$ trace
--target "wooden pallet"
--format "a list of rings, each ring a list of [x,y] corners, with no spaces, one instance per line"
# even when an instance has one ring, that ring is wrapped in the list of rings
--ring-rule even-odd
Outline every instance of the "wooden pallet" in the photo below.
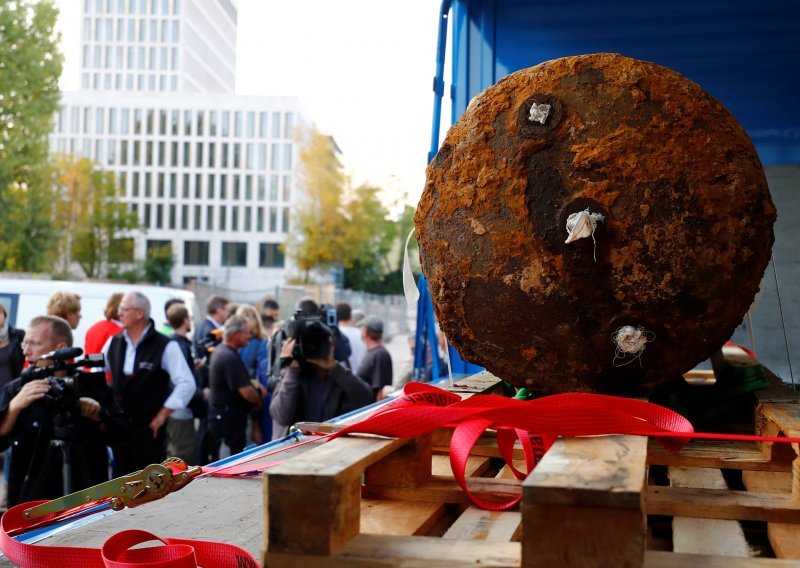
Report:
[[[470,489],[485,496],[523,495],[519,509],[505,512],[489,512],[472,507],[451,476],[446,450],[447,431],[409,440],[346,437],[330,441],[267,471],[264,480],[264,566],[623,566],[672,567],[692,565],[713,566],[799,566],[800,552],[800,462],[796,445],[723,442],[692,442],[676,455],[640,436],[616,436],[558,440],[522,484],[497,467],[499,455],[488,435],[477,445],[469,464]],[[755,431],[762,434],[800,436],[800,403],[795,393],[778,383],[757,396]],[[771,549],[780,558],[754,558],[739,521],[766,528]],[[675,551],[656,535],[656,528],[671,523]],[[725,477],[741,478],[747,490],[727,489]]]

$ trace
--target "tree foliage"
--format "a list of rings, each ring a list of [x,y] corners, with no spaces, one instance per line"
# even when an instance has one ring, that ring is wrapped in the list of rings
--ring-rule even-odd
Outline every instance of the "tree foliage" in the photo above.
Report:
[[[43,169],[47,161],[48,148],[47,139],[53,116],[58,107],[60,95],[58,85],[63,59],[57,48],[59,37],[55,30],[57,11],[52,2],[43,0],[0,1],[0,243],[0,269],[34,271],[45,269],[52,258],[53,247],[47,245],[54,236],[46,206],[49,202],[49,180]]]
[[[312,270],[325,270],[340,264],[348,265],[347,221],[343,214],[343,195],[346,178],[342,170],[342,166],[336,155],[336,145],[331,137],[312,129],[300,150],[299,182],[304,189],[304,199],[294,210],[292,216],[292,228],[286,241],[285,252],[294,262],[303,275],[303,282],[308,283]]]
[[[175,259],[171,245],[167,244],[159,247],[155,247],[149,250],[143,266],[144,273],[146,281],[158,284],[169,284],[171,281],[171,273],[175,263]]]
[[[54,203],[56,228],[63,237],[59,240],[58,253],[59,265],[63,273],[67,274],[73,261],[77,262],[87,277],[96,278],[103,275],[113,257],[112,248],[122,233],[139,228],[137,216],[128,210],[126,205],[118,200],[116,180],[112,172],[99,169],[90,159],[61,155],[53,158],[54,180]]]

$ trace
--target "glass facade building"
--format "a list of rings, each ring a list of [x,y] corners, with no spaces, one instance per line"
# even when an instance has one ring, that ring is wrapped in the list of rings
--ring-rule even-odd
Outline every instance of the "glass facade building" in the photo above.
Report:
[[[81,90],[62,93],[62,106],[56,117],[50,141],[51,151],[89,157],[118,177],[121,199],[136,212],[145,231],[132,237],[134,258],[143,259],[155,247],[170,246],[177,262],[171,278],[176,285],[198,279],[241,289],[270,287],[284,282],[287,261],[279,248],[289,230],[290,206],[298,199],[295,184],[297,160],[297,132],[308,124],[297,98],[240,96],[232,94],[235,80],[236,4],[229,0],[83,0]]]

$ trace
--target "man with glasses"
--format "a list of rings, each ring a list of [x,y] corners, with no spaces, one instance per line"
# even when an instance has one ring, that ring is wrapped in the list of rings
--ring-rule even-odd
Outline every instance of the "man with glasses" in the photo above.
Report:
[[[46,379],[26,380],[19,378],[5,386],[0,397],[0,445],[12,447],[8,489],[8,506],[35,499],[53,499],[68,493],[106,481],[108,477],[108,455],[106,446],[125,437],[127,433],[126,424],[102,373],[94,373],[95,377],[91,376],[79,377],[73,387],[80,396],[74,404],[66,394],[44,401],[54,384]],[[22,343],[25,360],[32,366],[44,366],[53,362],[41,357],[56,350],[72,346],[73,339],[70,324],[58,316],[38,316],[31,321]],[[67,477],[63,476],[66,463],[71,466]],[[64,375],[64,370],[53,375]],[[57,430],[56,421],[62,427]]]
[[[191,415],[187,407],[196,389],[192,373],[178,345],[167,337],[157,331],[154,322],[150,316],[150,302],[141,292],[133,291],[124,295],[119,307],[119,320],[123,327],[123,332],[111,338],[106,347],[106,366],[111,375],[111,386],[118,402],[132,423],[131,437],[128,443],[115,448],[115,475],[122,475],[139,470],[150,464],[162,462],[166,457],[166,431],[165,424],[169,416],[182,414]]]

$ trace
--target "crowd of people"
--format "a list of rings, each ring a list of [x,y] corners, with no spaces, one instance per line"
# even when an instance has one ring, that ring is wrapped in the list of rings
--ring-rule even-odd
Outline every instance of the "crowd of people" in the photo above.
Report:
[[[293,316],[281,323],[279,303],[269,297],[255,305],[236,305],[222,295],[208,298],[205,318],[195,327],[187,305],[175,298],[165,304],[165,322],[157,327],[148,298],[140,292],[116,293],[109,298],[102,317],[87,330],[83,347],[86,355],[103,353],[102,368],[91,368],[87,360],[74,360],[73,332],[82,317],[79,295],[57,291],[48,301],[47,314],[32,319],[25,331],[9,326],[7,310],[0,304],[0,445],[6,464],[8,506],[35,499],[51,499],[176,456],[191,464],[203,465],[218,460],[224,446],[233,455],[251,444],[260,444],[285,435],[292,424],[302,421],[322,422],[386,397],[391,390],[393,375],[391,355],[383,345],[384,321],[340,303],[333,310],[307,299],[300,302]]]

